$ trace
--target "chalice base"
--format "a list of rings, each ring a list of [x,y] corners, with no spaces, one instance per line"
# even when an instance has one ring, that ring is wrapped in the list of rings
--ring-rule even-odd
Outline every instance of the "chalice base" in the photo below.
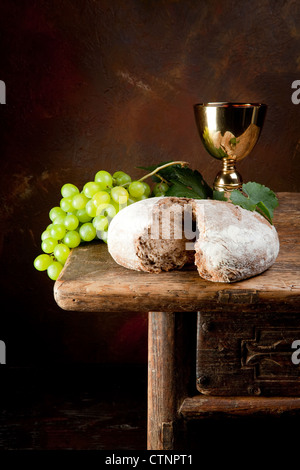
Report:
[[[217,175],[214,181],[213,185],[213,189],[217,191],[224,192],[229,192],[235,190],[241,190],[242,188],[243,181],[241,176],[235,167],[235,161],[227,158],[222,159],[223,167],[221,171]]]

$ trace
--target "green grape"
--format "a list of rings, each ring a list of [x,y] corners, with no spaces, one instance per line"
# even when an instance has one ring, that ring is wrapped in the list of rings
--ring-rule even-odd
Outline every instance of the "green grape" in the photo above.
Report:
[[[66,229],[64,225],[62,224],[57,224],[53,226],[50,231],[51,237],[56,240],[60,240],[64,237],[66,233]]]
[[[72,204],[74,208],[74,209],[79,210],[84,209],[86,204],[87,203],[89,199],[85,194],[81,193],[74,196],[73,196],[72,200]]]
[[[92,240],[95,238],[96,234],[96,230],[92,223],[85,223],[80,227],[79,232],[79,234],[82,240],[87,242]]]
[[[41,237],[41,239],[42,241],[46,239],[47,238],[51,237],[50,231],[51,230],[47,229],[46,230],[42,232]]]
[[[83,187],[82,193],[75,184],[67,183],[61,187],[61,199],[58,206],[53,207],[49,212],[51,222],[41,234],[41,246],[44,254],[38,256],[34,261],[35,268],[40,271],[47,270],[49,276],[53,281],[57,279],[69,255],[71,249],[80,245],[81,241],[88,242],[97,237],[107,243],[109,223],[122,208],[143,199],[150,197],[151,193],[150,185],[141,181],[132,181],[131,177],[123,171],[117,171],[112,174],[102,169],[96,173],[93,181],[88,181]],[[168,188],[167,184],[165,189],[159,182],[155,190],[157,194],[164,193]]]
[[[129,175],[122,171],[118,171],[113,174],[114,184],[116,186],[121,186],[127,183],[129,183],[131,182],[131,178]]]
[[[115,209],[116,213],[117,213],[122,209],[128,205],[128,198],[127,201],[123,203],[118,203],[113,200],[112,199],[111,204]]]
[[[99,231],[107,230],[109,222],[107,217],[103,215],[99,215],[94,218],[92,223],[96,230]]]
[[[144,193],[147,197],[149,197],[151,193],[151,189],[148,183],[144,182],[140,182],[143,184],[145,190]]]
[[[70,252],[70,248],[66,245],[62,243],[58,243],[54,249],[54,255],[57,260],[58,261],[64,265],[68,257]]]
[[[66,214],[64,210],[60,207],[56,206],[51,209],[49,213],[49,217],[52,222],[59,216],[65,216]]]
[[[75,214],[79,221],[79,222],[84,223],[88,222],[93,218],[87,214],[86,209],[80,209],[76,211],[76,214]]]
[[[67,230],[74,230],[78,227],[79,223],[79,220],[76,215],[70,214],[69,214],[65,217],[64,222],[64,226],[65,226]]]
[[[72,202],[73,202],[72,197],[65,197],[60,200],[60,206],[62,210],[66,212],[70,212],[74,210]]]
[[[101,170],[97,172],[94,179],[95,181],[96,182],[100,184],[100,190],[103,190],[109,188],[113,186],[113,179],[112,175],[108,172],[104,170]]]
[[[42,241],[41,247],[43,252],[49,254],[49,253],[53,253],[55,247],[57,243],[57,240],[51,237],[49,237]]]
[[[65,216],[66,218],[66,212],[64,216],[60,215],[57,216],[53,222],[53,225],[62,224],[64,224]]]
[[[73,231],[68,231],[63,239],[63,244],[70,248],[74,248],[78,246],[80,244],[81,240],[79,233],[75,230],[71,230]]]
[[[86,197],[90,199],[91,198],[92,198],[94,194],[95,194],[102,189],[101,185],[98,183],[94,181],[92,181],[86,183],[83,188],[83,192]]]
[[[38,256],[37,256],[34,261],[34,267],[39,271],[45,271],[52,262],[53,261],[51,257],[47,254],[42,254]]]
[[[102,240],[103,240],[103,242],[107,243],[108,235],[108,231],[106,230],[104,231],[98,231],[97,234],[98,238]]]
[[[128,190],[129,193],[132,197],[139,198],[144,195],[145,191],[145,188],[143,183],[138,181],[134,181],[129,185]]]
[[[137,202],[137,199],[133,197],[130,195],[129,196],[127,203],[129,205],[133,204],[133,203]]]
[[[111,219],[116,215],[117,211],[115,207],[112,203],[108,204],[100,204],[97,208],[97,216],[102,215],[103,215]]]
[[[162,182],[156,183],[153,187],[153,192],[154,196],[160,196],[165,194],[169,188],[169,186],[166,182],[165,184],[162,180]]]
[[[47,271],[49,278],[53,280],[57,280],[58,277],[63,267],[63,266],[60,262],[56,261],[54,261],[48,266]]]
[[[79,191],[78,187],[73,184],[67,183],[68,184],[64,184],[61,189],[61,194],[63,197],[63,198],[67,197],[71,197],[79,193]]]
[[[113,200],[115,202],[120,205],[122,205],[126,204],[129,196],[128,192],[124,187],[120,186],[116,186],[111,189],[111,197]]]
[[[92,218],[96,216],[97,208],[92,199],[90,199],[87,203],[85,209],[87,214]]]
[[[99,191],[93,196],[92,200],[95,206],[97,207],[101,204],[105,204],[110,203],[111,199],[110,194],[106,191]]]

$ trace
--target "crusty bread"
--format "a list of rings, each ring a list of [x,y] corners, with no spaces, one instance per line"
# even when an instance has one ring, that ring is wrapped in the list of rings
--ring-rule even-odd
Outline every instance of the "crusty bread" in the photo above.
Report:
[[[219,282],[233,282],[248,278],[261,273],[270,267],[276,260],[279,250],[279,241],[276,229],[263,217],[257,213],[245,210],[228,202],[171,197],[156,197],[143,200],[133,204],[121,210],[111,221],[108,233],[108,251],[117,263],[127,268],[149,272],[158,272],[181,268],[188,263],[195,263],[200,276],[207,280]]]
[[[208,280],[223,282],[233,282],[248,278],[261,273],[270,267],[276,260],[279,250],[279,241],[276,229],[262,216],[256,212],[251,212],[228,202],[204,200],[206,201],[196,201],[194,205],[198,227],[200,232],[199,237],[195,244],[195,262],[200,276]]]

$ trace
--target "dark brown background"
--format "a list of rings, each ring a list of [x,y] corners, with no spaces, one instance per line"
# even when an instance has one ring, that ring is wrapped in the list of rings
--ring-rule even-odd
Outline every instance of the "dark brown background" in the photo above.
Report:
[[[266,122],[259,143],[250,156],[238,165],[245,181],[254,180],[265,184],[276,191],[300,191],[300,107],[291,102],[293,80],[300,79],[300,4],[296,1],[255,0],[248,2],[233,0],[194,1],[190,0],[60,0],[18,1],[2,0],[0,8],[1,46],[0,79],[5,81],[7,89],[7,104],[1,106],[1,294],[0,338],[6,342],[8,365],[22,365],[64,363],[145,363],[147,347],[147,315],[111,315],[65,312],[58,308],[53,299],[53,282],[33,269],[33,260],[40,252],[40,234],[48,223],[48,210],[59,202],[62,183],[71,182],[81,186],[100,169],[112,171],[123,169],[136,178],[142,175],[137,166],[173,159],[184,159],[201,172],[210,184],[220,164],[208,156],[201,146],[194,121],[192,104],[202,101],[262,101],[269,105]]]

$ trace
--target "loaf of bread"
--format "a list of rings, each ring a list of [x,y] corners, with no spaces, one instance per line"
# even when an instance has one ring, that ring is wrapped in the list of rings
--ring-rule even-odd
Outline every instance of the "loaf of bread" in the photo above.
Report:
[[[278,255],[279,249],[279,241],[276,229],[262,216],[256,212],[251,212],[229,202],[210,200],[198,200],[175,197],[153,197],[133,204],[121,210],[111,221],[108,233],[108,251],[115,261],[126,268],[142,271],[157,273],[181,268],[187,264],[195,263],[200,276],[207,280],[218,282],[233,282],[245,279],[259,274],[271,267]]]

